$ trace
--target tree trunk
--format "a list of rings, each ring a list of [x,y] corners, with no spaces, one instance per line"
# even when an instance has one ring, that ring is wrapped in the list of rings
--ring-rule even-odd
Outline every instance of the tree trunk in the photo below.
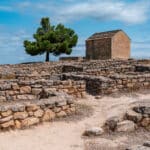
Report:
[[[49,52],[46,52],[46,60],[44,61],[48,62],[49,60]]]

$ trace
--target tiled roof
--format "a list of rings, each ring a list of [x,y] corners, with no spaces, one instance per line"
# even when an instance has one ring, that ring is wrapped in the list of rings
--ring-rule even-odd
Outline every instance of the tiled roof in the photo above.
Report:
[[[87,40],[97,39],[102,38],[110,38],[114,36],[117,32],[122,31],[123,30],[111,30],[113,31],[108,31],[104,32],[96,33],[89,37]]]

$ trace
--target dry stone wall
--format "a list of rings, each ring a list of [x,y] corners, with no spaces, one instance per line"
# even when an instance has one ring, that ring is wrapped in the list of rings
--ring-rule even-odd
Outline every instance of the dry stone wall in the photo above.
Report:
[[[24,102],[18,102],[10,104],[6,104],[0,105],[0,130],[17,129],[27,128],[28,127],[39,124],[43,122],[51,121],[57,118],[65,117],[74,113],[75,113],[75,106],[73,101],[71,97],[65,96],[66,97],[58,96],[56,97],[52,97],[48,99],[41,99],[40,101]]]
[[[52,81],[54,80],[48,80],[42,79],[40,80],[27,80],[29,81],[23,80],[10,80],[0,81],[0,102],[10,101],[23,100],[30,100],[39,99],[41,94],[43,90],[48,92],[55,91],[63,91],[67,93],[76,97],[83,97],[85,94],[85,82],[83,81],[78,81],[74,82],[73,80],[68,80],[64,81],[58,80]]]

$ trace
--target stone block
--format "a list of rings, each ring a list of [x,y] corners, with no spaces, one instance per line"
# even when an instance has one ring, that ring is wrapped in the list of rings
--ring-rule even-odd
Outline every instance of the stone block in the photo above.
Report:
[[[12,113],[12,111],[10,110],[5,111],[7,112],[1,112],[2,117],[7,117],[11,115]]]
[[[57,113],[56,112],[56,116],[59,118],[64,117],[68,116],[67,115],[65,111],[61,111]]]
[[[31,92],[31,87],[29,86],[24,86],[20,88],[20,93],[23,94],[30,94]]]
[[[21,129],[21,122],[19,120],[15,120],[15,128],[20,129]]]
[[[102,128],[98,127],[92,127],[84,131],[83,136],[99,136],[103,134],[104,132],[104,130]]]
[[[35,104],[30,104],[26,106],[27,111],[35,111],[39,109],[40,107]]]
[[[38,118],[32,117],[28,117],[30,118],[27,118],[21,121],[22,127],[27,127],[38,124],[40,120]]]
[[[142,119],[142,115],[140,113],[136,113],[136,112],[132,110],[128,110],[126,113],[126,117],[127,119],[132,121],[136,123],[137,123]]]
[[[134,122],[128,120],[124,120],[124,121],[117,123],[117,126],[116,131],[121,132],[130,132],[135,130],[136,126]]]
[[[10,120],[10,121],[0,124],[0,126],[1,128],[5,128],[14,127],[14,120]]]
[[[54,119],[56,115],[52,110],[48,109],[47,109],[44,114],[42,120],[43,121],[49,121]]]
[[[22,120],[28,117],[28,113],[26,112],[15,112],[17,113],[13,113],[15,114],[13,115],[15,120]]]
[[[42,117],[44,113],[45,112],[41,109],[38,109],[38,110],[34,112],[34,116],[38,118],[38,117]]]
[[[13,119],[13,116],[12,115],[4,118],[2,118],[0,119],[0,123],[3,123],[8,122]]]
[[[150,118],[143,118],[141,122],[141,125],[144,127],[146,127],[150,125]]]

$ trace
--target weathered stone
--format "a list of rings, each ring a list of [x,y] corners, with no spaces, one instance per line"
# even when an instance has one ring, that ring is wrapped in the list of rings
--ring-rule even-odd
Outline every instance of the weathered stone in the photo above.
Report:
[[[147,142],[144,142],[143,146],[150,147],[150,141],[145,141]]]
[[[15,121],[17,119],[18,121],[18,119],[22,120],[28,117],[28,113],[26,112],[16,112],[15,114],[14,112],[14,116],[13,114]]]
[[[5,105],[1,105],[3,106],[0,106],[0,112],[5,112],[9,110],[9,106]]]
[[[34,112],[34,116],[37,117],[42,117],[44,113],[45,112],[41,109],[38,109],[38,110]]]
[[[0,102],[2,102],[6,101],[6,97],[4,96],[0,96]]]
[[[59,107],[67,105],[66,101],[64,100],[60,100],[62,101],[58,101],[55,103],[57,104],[55,105]]]
[[[144,111],[142,112],[145,114],[150,115],[150,107],[145,107]]]
[[[126,118],[129,120],[136,122],[135,123],[139,122],[142,118],[142,115],[140,113],[136,113],[136,112],[132,110],[128,110],[126,114]]]
[[[19,120],[15,120],[15,128],[20,129],[21,127],[21,122]]]
[[[67,110],[69,107],[69,105],[64,105],[66,106],[62,106],[62,110]]]
[[[17,83],[13,83],[12,85],[12,89],[15,90],[19,90],[20,88],[18,84]]]
[[[1,115],[4,117],[10,116],[12,113],[12,111],[10,110],[5,111],[7,112],[1,112]]]
[[[20,88],[20,93],[25,94],[30,94],[31,92],[31,87],[29,86],[24,86]]]
[[[75,107],[71,107],[70,110],[72,113],[76,112],[76,108]]]
[[[64,117],[68,116],[67,115],[65,111],[61,111],[57,113],[56,112],[56,116],[59,118]]]
[[[36,99],[36,96],[34,95],[17,95],[17,99],[22,100],[32,100]]]
[[[35,111],[39,109],[40,107],[35,104],[31,104],[27,106],[26,107],[27,111]]]
[[[0,127],[3,128],[13,127],[14,126],[14,122],[15,121],[11,120],[10,121],[0,124]]]
[[[12,115],[4,118],[2,118],[0,119],[0,123],[2,123],[10,121],[13,117]]]
[[[33,111],[29,111],[28,114],[31,118],[34,114],[34,112]]]
[[[47,109],[44,114],[42,120],[45,121],[49,121],[54,119],[56,115],[55,114],[52,110],[48,109]]]
[[[21,112],[25,111],[25,105],[21,104],[16,104],[12,106],[11,109],[13,112],[19,112],[17,111]]]
[[[132,109],[138,113],[145,114],[146,114],[150,115],[150,107],[142,106],[138,106],[140,107],[135,107]]]
[[[39,119],[34,117],[29,117],[31,118],[27,118],[21,121],[22,125],[22,127],[28,127],[39,123]]]
[[[119,118],[115,116],[113,117],[111,117],[107,119],[105,125],[106,129],[113,131],[116,129],[117,125],[118,121],[119,123]]]
[[[56,107],[52,110],[56,113],[57,113],[61,111],[61,107]]]
[[[92,127],[84,131],[83,136],[99,136],[103,134],[104,132],[104,130],[102,128],[98,127]]]
[[[7,72],[6,74],[2,74],[1,79],[15,79],[16,77],[17,76],[13,73],[9,73]]]
[[[5,91],[0,91],[0,97],[3,96],[5,96]]]
[[[150,118],[144,118],[143,120],[142,118],[141,125],[144,127],[148,127],[146,126],[150,125]]]
[[[116,131],[121,132],[130,132],[135,130],[136,126],[134,123],[134,122],[127,120],[117,123],[117,126]]]
[[[10,90],[11,89],[11,85],[9,84],[1,84],[0,87],[1,90]]]
[[[39,93],[43,90],[40,88],[32,88],[32,94],[36,95],[41,94]]]

